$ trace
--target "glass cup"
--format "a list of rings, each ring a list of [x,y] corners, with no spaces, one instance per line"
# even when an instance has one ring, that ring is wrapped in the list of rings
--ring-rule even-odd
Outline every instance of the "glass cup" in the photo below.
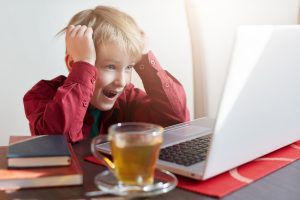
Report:
[[[160,126],[148,123],[132,122],[128,122],[122,123],[115,124],[109,127],[108,134],[106,137],[101,135],[93,138],[91,145],[92,152],[95,157],[104,161],[106,165],[118,180],[119,184],[129,186],[145,186],[153,184],[154,177],[154,173],[160,149],[160,146],[163,140],[162,134],[164,129]],[[105,140],[109,140],[112,153],[113,161],[99,152],[96,147]]]

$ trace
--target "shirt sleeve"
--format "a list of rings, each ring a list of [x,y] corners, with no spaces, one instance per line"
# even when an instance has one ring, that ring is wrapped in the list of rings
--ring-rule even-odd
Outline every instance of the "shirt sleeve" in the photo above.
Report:
[[[150,50],[150,52],[142,57],[142,58],[134,67],[136,71],[139,75],[142,80],[145,90],[145,92],[141,90],[136,88],[132,88],[129,93],[127,99],[130,103],[129,109],[131,121],[142,121],[159,124],[163,126],[168,126],[183,122],[190,120],[189,113],[186,103],[186,97],[184,89],[178,80],[169,73],[167,71],[163,70],[153,53]]]
[[[31,90],[26,93],[23,100],[24,102],[25,114],[29,121],[29,124],[32,135],[53,134],[64,134],[67,138],[73,142],[77,142],[83,138],[82,128],[83,124],[83,120],[95,87],[97,72],[95,67],[85,62],[80,61],[73,64],[72,70],[64,81],[63,80],[41,81],[34,86]]]

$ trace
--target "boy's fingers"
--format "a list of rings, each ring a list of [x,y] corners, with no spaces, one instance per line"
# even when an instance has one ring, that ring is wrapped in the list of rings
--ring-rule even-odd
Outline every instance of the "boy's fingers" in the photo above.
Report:
[[[87,27],[86,31],[85,32],[86,35],[88,36],[92,36],[93,34],[93,29],[91,27]]]
[[[74,29],[75,26],[73,25],[69,25],[67,29],[67,32],[69,32]]]
[[[87,30],[87,26],[84,25],[82,26],[81,27],[78,31],[77,35],[81,37],[82,36],[84,35],[86,30]]]
[[[73,25],[69,25],[71,26],[67,26],[69,27],[67,28],[65,38],[66,36],[66,43],[68,41],[71,31],[73,30],[75,26]]]
[[[70,35],[71,37],[75,37],[78,33],[79,29],[80,31],[81,25],[76,25],[73,30],[72,30]]]
[[[66,35],[68,38],[69,35],[75,27],[74,25],[70,25],[70,27],[69,25],[66,31]]]
[[[66,39],[65,39],[67,50],[68,48],[69,41],[70,39],[70,35],[75,27],[74,25],[70,25],[70,27],[69,25],[66,31]]]

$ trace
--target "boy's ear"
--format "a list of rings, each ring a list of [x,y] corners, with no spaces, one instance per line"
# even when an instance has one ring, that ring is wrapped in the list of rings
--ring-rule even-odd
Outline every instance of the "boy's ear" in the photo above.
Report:
[[[72,68],[72,66],[74,62],[71,56],[67,54],[66,54],[65,58],[65,62],[68,70],[70,72]]]

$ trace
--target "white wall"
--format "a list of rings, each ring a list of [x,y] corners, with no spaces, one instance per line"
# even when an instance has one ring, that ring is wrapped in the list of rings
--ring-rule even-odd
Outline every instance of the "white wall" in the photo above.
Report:
[[[296,24],[299,16],[299,0],[186,0],[187,14],[188,12],[192,41],[193,54],[195,89],[195,117],[204,116],[215,117],[217,110],[227,72],[228,65],[230,61],[230,55],[234,39],[236,27],[240,25],[245,25],[268,24],[272,25],[281,24]]]
[[[148,35],[150,47],[155,53],[163,66],[180,80],[186,89],[191,116],[193,117],[194,99],[195,94],[195,117],[206,115],[211,117],[215,116],[227,70],[236,27],[241,24],[293,24],[300,20],[299,9],[299,0],[185,0],[153,0],[149,1],[143,0],[91,0],[87,1],[83,0],[0,0],[0,25],[1,29],[0,38],[0,91],[1,95],[0,114],[0,145],[7,145],[8,135],[20,135],[29,134],[28,123],[25,117],[22,99],[25,92],[41,79],[50,79],[60,74],[67,74],[64,64],[64,43],[63,38],[55,38],[55,34],[66,25],[71,16],[80,10],[101,4],[114,6],[132,15]],[[190,42],[188,26],[185,15],[185,7],[187,11],[192,38]],[[194,52],[193,61],[194,69],[192,69],[191,44]],[[135,77],[137,85],[141,86],[140,81]],[[192,73],[194,76],[194,88]]]
[[[149,1],[143,0],[128,0],[124,1],[120,0],[91,0],[87,1],[83,0],[28,0],[24,1],[20,0],[0,0],[0,25],[1,29],[0,38],[0,58],[1,62],[0,85],[1,102],[0,107],[0,145],[7,145],[9,135],[21,135],[30,134],[26,117],[25,118],[22,98],[26,91],[30,89],[35,83],[41,79],[50,79],[61,74],[67,74],[64,63],[64,42],[63,38],[55,38],[55,34],[65,26],[71,17],[77,12],[83,9],[90,8],[100,4],[105,5],[111,5],[120,9],[133,16],[140,25],[145,31],[149,39],[149,45],[158,58],[162,66],[174,75],[183,85],[186,90],[188,98],[188,105],[193,117],[193,92],[192,65],[190,41],[183,0],[153,0]],[[140,81],[136,80],[137,84],[141,85]]]

